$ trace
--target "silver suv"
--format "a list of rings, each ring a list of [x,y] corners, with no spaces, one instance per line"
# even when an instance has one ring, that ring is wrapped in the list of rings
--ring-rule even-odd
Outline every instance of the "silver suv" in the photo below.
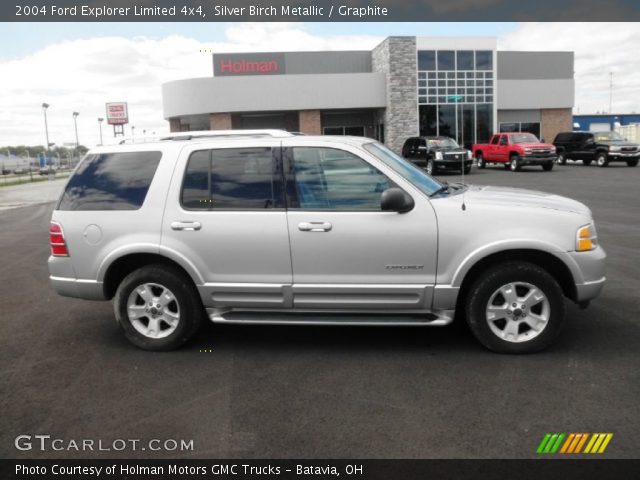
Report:
[[[277,131],[180,134],[152,143],[98,147],[88,153],[70,178],[53,213],[50,229],[50,281],[60,295],[96,300],[113,299],[116,318],[130,341],[147,350],[175,349],[193,336],[204,318],[220,323],[438,326],[450,324],[455,313],[464,318],[482,345],[496,352],[521,353],[537,351],[549,345],[559,333],[565,316],[564,297],[585,307],[603,288],[605,253],[598,243],[591,212],[584,204],[556,195],[519,189],[443,184],[375,141],[357,137],[297,136]]]

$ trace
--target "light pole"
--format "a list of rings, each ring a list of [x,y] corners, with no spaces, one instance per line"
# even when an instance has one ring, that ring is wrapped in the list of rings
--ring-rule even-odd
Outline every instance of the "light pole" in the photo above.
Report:
[[[100,145],[104,144],[103,143],[102,128],[102,123],[104,119],[104,118],[99,117],[101,118],[98,118],[99,127],[100,135]]]
[[[132,139],[135,135],[135,126],[132,125],[131,127],[132,137]]]
[[[51,106],[47,103],[42,103],[42,107],[44,115],[45,129],[46,140],[45,151],[45,156],[47,155],[49,148],[49,137],[48,130],[47,113],[47,109]],[[46,159],[45,162],[46,164]]]
[[[79,115],[79,113],[77,112],[73,112],[72,114],[74,122],[75,133],[76,139],[76,149],[79,145],[78,135],[77,124],[77,118]]]

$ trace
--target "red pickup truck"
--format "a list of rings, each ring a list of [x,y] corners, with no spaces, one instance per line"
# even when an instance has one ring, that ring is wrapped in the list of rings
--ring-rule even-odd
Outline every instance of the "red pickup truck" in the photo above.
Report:
[[[541,165],[544,171],[551,171],[557,158],[556,148],[550,144],[542,143],[534,134],[523,132],[498,133],[492,136],[488,144],[474,144],[472,149],[479,168],[485,168],[487,163],[498,163],[503,164],[505,168],[514,171],[519,171],[524,165]]]

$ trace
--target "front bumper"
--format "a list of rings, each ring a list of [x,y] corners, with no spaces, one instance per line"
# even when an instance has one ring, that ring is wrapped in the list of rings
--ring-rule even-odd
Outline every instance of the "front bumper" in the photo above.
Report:
[[[556,154],[542,156],[534,154],[527,154],[520,157],[522,165],[538,165],[545,164],[550,162],[554,162],[558,159]]]
[[[621,161],[632,160],[640,158],[640,152],[608,152],[608,161]]]
[[[461,165],[461,160],[456,160],[444,159],[442,160],[436,160],[435,163],[436,167],[442,169],[460,169]],[[465,159],[464,162],[464,167],[472,167],[473,159]]]
[[[606,253],[602,247],[598,246],[595,250],[584,252],[569,252],[569,255],[577,269],[574,274],[574,278],[576,282],[576,301],[579,303],[586,302],[595,298],[600,294],[606,280],[605,273],[605,267]]]

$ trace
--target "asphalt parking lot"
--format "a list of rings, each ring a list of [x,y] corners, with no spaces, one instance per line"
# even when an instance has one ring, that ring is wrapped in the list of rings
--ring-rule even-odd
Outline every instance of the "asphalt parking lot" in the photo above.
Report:
[[[397,328],[206,326],[187,347],[172,353],[148,353],[130,345],[115,324],[111,304],[60,298],[49,288],[47,276],[47,228],[52,203],[0,211],[0,300],[1,304],[0,341],[0,458],[123,457],[154,458],[523,458],[532,457],[545,432],[612,432],[614,436],[605,454],[607,458],[637,458],[640,453],[640,256],[640,169],[615,164],[606,169],[568,164],[548,173],[536,166],[514,174],[497,167],[471,171],[466,183],[505,185],[549,191],[577,199],[592,207],[602,244],[608,253],[608,281],[602,294],[586,311],[569,305],[567,326],[559,341],[547,351],[531,356],[501,356],[484,350],[462,326],[425,329]],[[19,452],[14,447],[14,438],[21,434],[46,434],[65,439],[194,439],[193,452]],[[450,183],[459,180],[459,175],[445,175]]]

